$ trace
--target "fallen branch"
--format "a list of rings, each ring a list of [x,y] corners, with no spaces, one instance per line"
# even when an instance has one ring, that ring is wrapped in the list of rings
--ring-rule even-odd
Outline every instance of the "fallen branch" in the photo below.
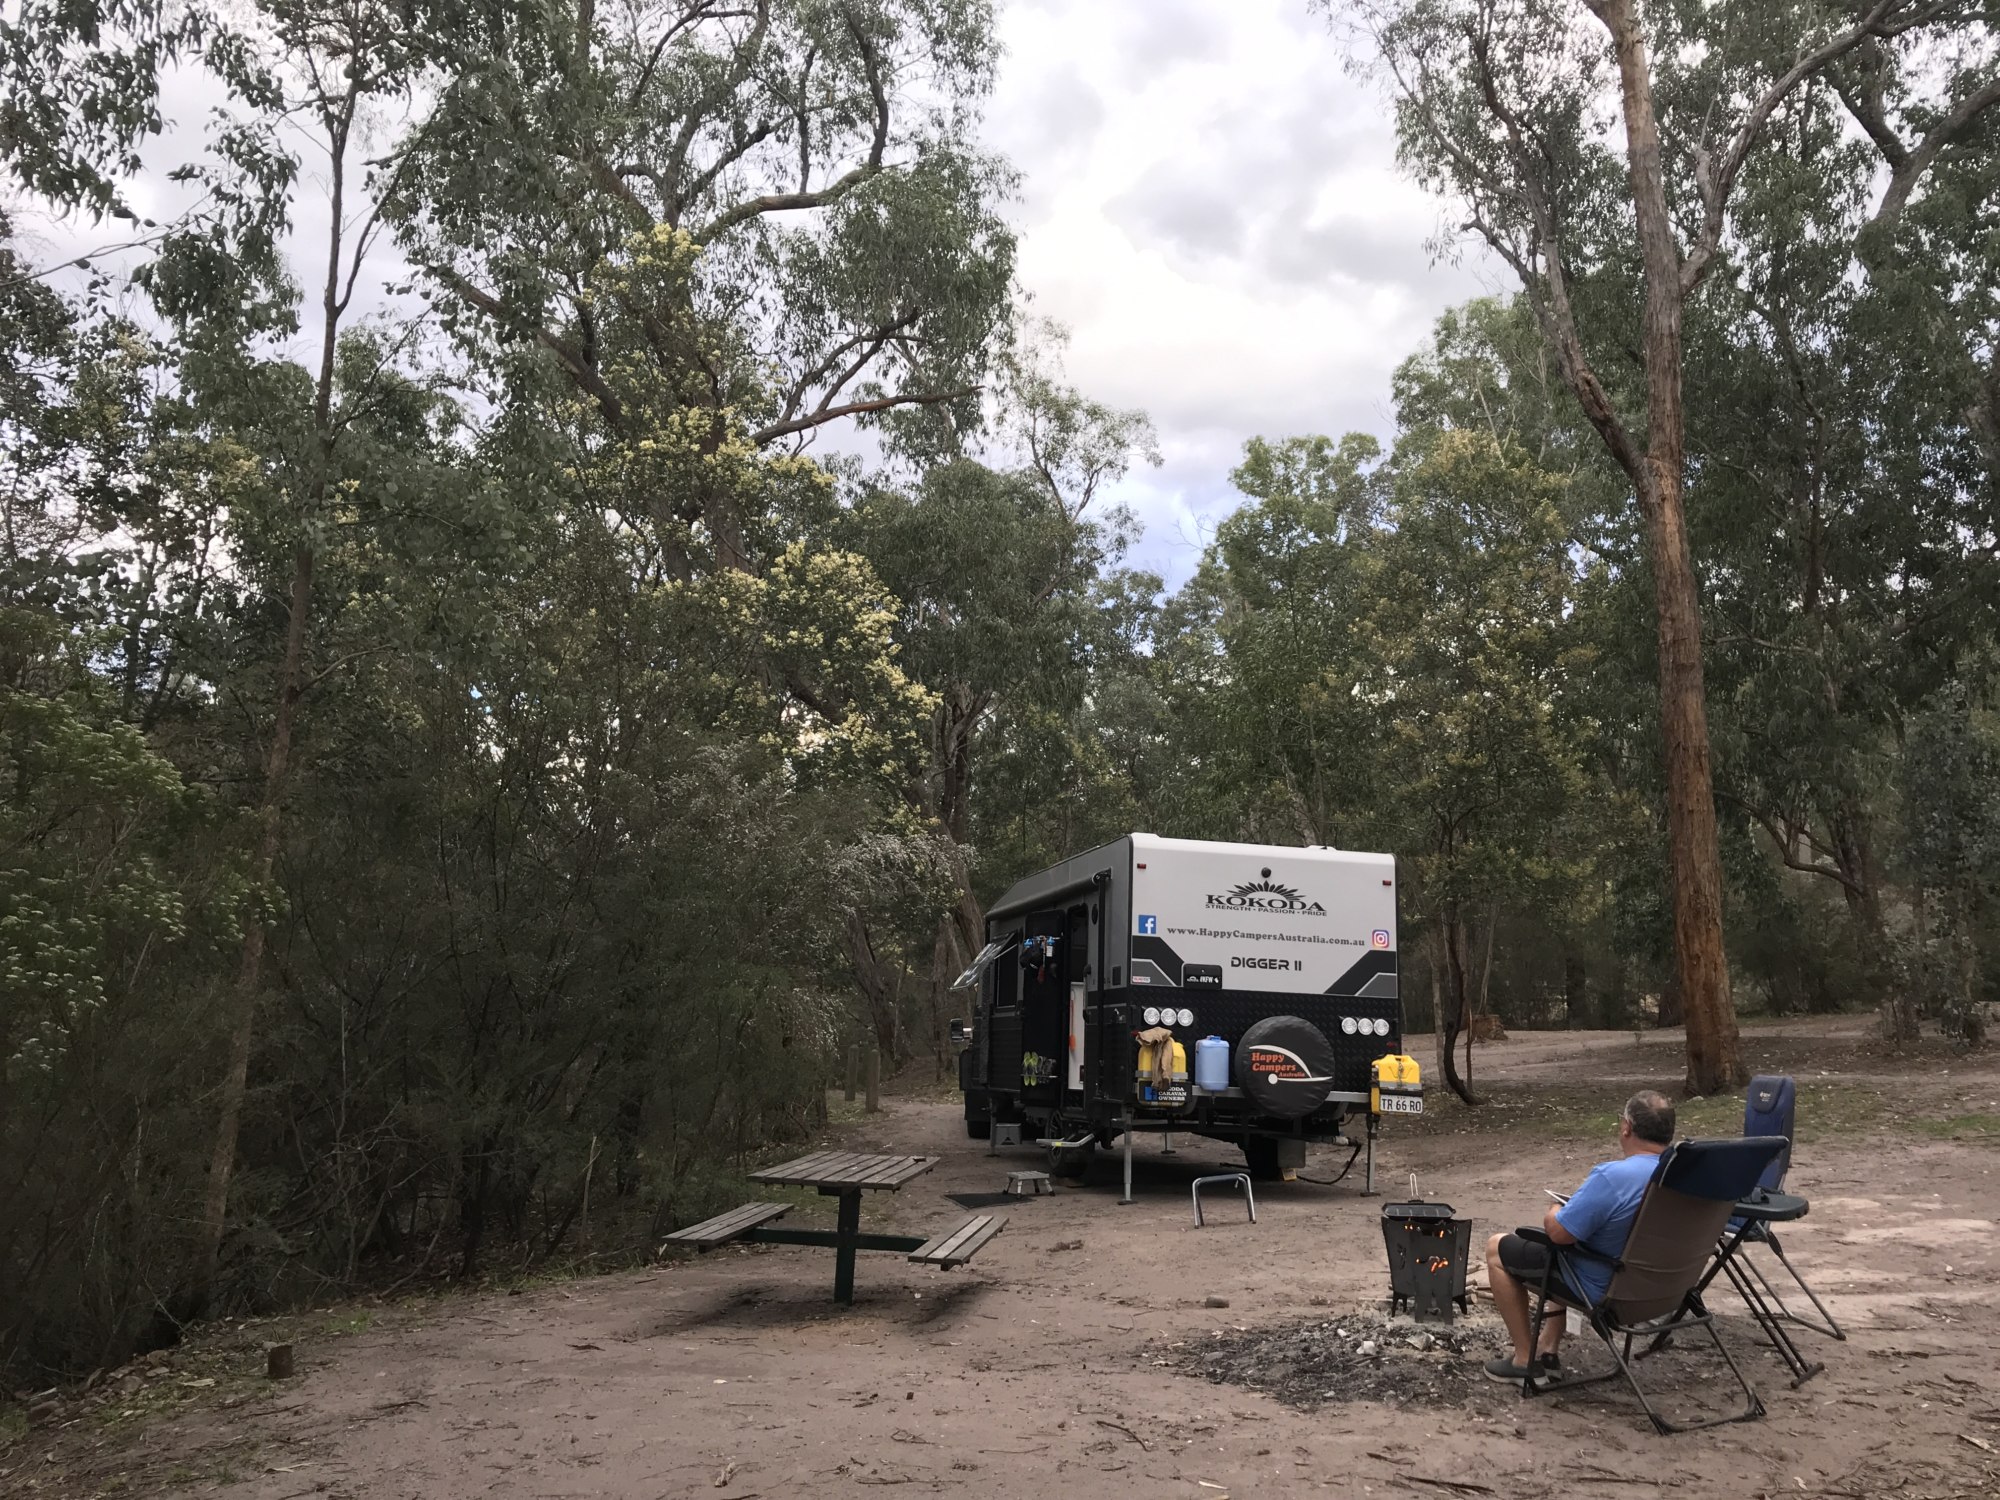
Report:
[[[1095,1419],[1097,1425],[1121,1432],[1141,1447],[1143,1451],[1150,1452],[1150,1445],[1133,1430],[1119,1423],[1103,1419]]]
[[[1573,1468],[1564,1470],[1566,1474],[1603,1483],[1658,1487],[1670,1483],[1668,1481],[1620,1475],[1607,1470],[1594,1468]]]

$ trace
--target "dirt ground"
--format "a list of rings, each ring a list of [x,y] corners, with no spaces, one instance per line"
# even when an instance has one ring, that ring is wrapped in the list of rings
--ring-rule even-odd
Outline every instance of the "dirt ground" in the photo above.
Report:
[[[1206,1229],[1193,1226],[1188,1181],[1236,1160],[1214,1143],[1141,1137],[1135,1205],[1118,1205],[1116,1153],[1101,1153],[1088,1187],[1006,1204],[1009,1227],[966,1269],[926,1273],[893,1254],[862,1255],[852,1309],[830,1303],[831,1254],[803,1247],[732,1248],[642,1271],[376,1311],[363,1331],[303,1339],[294,1381],[264,1384],[254,1335],[218,1344],[222,1373],[144,1422],[77,1417],[0,1447],[0,1493],[159,1492],[253,1500],[574,1496],[730,1500],[909,1493],[1041,1497],[1080,1492],[1188,1497],[1479,1495],[2000,1496],[2000,1183],[2000,1057],[1882,1056],[1852,1020],[1759,1026],[1746,1039],[1753,1064],[1801,1078],[1801,1146],[1790,1184],[1813,1203],[1786,1243],[1850,1334],[1846,1342],[1798,1335],[1826,1370],[1798,1390],[1727,1292],[1722,1330],[1769,1407],[1764,1420],[1661,1438],[1618,1384],[1527,1400],[1476,1375],[1499,1322],[1481,1299],[1437,1347],[1420,1351],[1382,1321],[1386,1274],[1377,1200],[1349,1182],[1261,1187],[1254,1226],[1233,1196],[1217,1196]],[[1475,1237],[1539,1217],[1542,1187],[1568,1187],[1611,1148],[1610,1113],[1632,1088],[1678,1080],[1678,1042],[1667,1034],[1567,1033],[1481,1046],[1474,1074],[1491,1103],[1470,1112],[1432,1091],[1429,1115],[1385,1128],[1377,1185],[1398,1197],[1409,1182],[1476,1219]],[[896,1098],[880,1114],[835,1132],[839,1145],[941,1155],[938,1169],[899,1194],[869,1199],[863,1227],[934,1232],[967,1212],[947,1195],[992,1193],[1040,1154],[967,1141],[953,1104]],[[1669,1407],[1714,1400],[1716,1367],[1670,1352],[1654,1376]],[[1300,1401],[1302,1348],[1332,1348],[1339,1382]],[[1711,1134],[1740,1124],[1740,1099],[1690,1107],[1683,1129]],[[1572,1338],[1570,1365],[1602,1369],[1604,1352]],[[825,1211],[813,1201],[787,1222],[812,1222]],[[1307,1168],[1329,1176],[1331,1151]]]

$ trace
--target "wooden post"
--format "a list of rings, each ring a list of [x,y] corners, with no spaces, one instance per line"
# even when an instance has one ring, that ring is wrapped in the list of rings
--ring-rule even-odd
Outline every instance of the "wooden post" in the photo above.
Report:
[[[290,1379],[295,1372],[294,1350],[290,1343],[271,1346],[267,1351],[267,1377],[273,1380]]]
[[[844,1098],[846,1102],[852,1102],[856,1099],[859,1070],[859,1045],[850,1044],[846,1052],[845,1085]]]
[[[867,1063],[865,1110],[870,1113],[880,1112],[880,1091],[881,1057],[880,1051],[877,1047],[869,1052]]]

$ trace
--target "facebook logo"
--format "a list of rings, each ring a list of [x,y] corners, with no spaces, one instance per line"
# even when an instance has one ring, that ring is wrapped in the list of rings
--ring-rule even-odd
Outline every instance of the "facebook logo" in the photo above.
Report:
[[[1158,918],[1154,915],[1141,915],[1137,917],[1138,925],[1138,932],[1142,935],[1157,935],[1158,929]]]

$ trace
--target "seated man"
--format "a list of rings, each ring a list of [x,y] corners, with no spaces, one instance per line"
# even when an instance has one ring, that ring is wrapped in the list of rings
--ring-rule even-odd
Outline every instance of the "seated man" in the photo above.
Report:
[[[1646,1090],[1633,1096],[1624,1107],[1619,1124],[1620,1157],[1596,1166],[1573,1195],[1546,1211],[1542,1229],[1558,1246],[1580,1244],[1597,1255],[1614,1259],[1621,1254],[1660,1153],[1672,1142],[1675,1126],[1675,1105],[1659,1093]],[[1519,1383],[1529,1376],[1532,1289],[1541,1285],[1549,1250],[1510,1233],[1488,1239],[1486,1261],[1492,1295],[1514,1343],[1510,1354],[1488,1361],[1485,1373],[1499,1381]],[[1607,1260],[1556,1252],[1559,1278],[1572,1296],[1594,1302],[1608,1287],[1613,1269]],[[1565,1326],[1559,1310],[1553,1310],[1542,1329],[1535,1376],[1538,1387],[1559,1379],[1557,1349]]]

